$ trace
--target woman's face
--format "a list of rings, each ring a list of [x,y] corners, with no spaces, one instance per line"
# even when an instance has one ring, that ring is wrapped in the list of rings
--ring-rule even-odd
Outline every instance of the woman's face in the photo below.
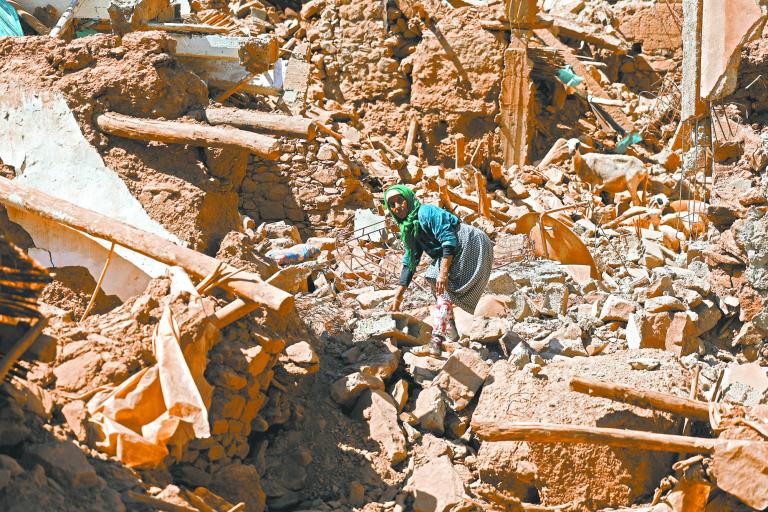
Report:
[[[401,195],[396,195],[390,198],[389,198],[387,202],[390,210],[399,221],[405,220],[408,214],[408,205],[406,199]]]

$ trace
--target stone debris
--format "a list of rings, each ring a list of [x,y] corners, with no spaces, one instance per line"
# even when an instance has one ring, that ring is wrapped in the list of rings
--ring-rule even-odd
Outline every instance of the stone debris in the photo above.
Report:
[[[434,0],[374,2],[359,0],[194,2],[176,12],[167,2],[96,0],[64,14],[36,0],[11,2],[15,34],[0,41],[0,265],[0,510],[341,510],[428,511],[514,509],[647,510],[766,508],[764,476],[768,393],[768,142],[764,94],[768,69],[765,3],[705,1],[699,12],[684,2]],[[459,339],[434,358],[413,351],[430,340],[433,297],[421,266],[398,312],[391,307],[402,263],[402,241],[381,201],[383,191],[395,182],[412,188],[421,203],[441,206],[492,237],[495,257],[490,281],[475,311],[455,310]],[[648,445],[657,433],[673,436],[686,447]],[[603,393],[578,391],[580,378],[604,383]],[[610,441],[598,441],[604,427],[613,429]],[[672,467],[674,453],[690,453]]]

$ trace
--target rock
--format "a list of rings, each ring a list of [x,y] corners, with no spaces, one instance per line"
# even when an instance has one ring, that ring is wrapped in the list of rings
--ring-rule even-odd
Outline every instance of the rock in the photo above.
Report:
[[[423,429],[441,434],[444,430],[444,425],[446,410],[442,389],[436,386],[431,386],[421,391],[418,395],[416,401],[415,408],[412,413],[414,417],[418,420]]]
[[[550,344],[550,352],[554,354],[569,357],[585,357],[589,355],[585,348],[581,339],[561,339]]]
[[[399,345],[413,346],[426,344],[429,340],[432,329],[429,325],[408,314],[402,313],[388,313],[361,320],[356,324],[352,339],[357,342],[372,339],[379,340],[391,337]]]
[[[518,369],[523,369],[525,365],[530,362],[530,357],[532,350],[523,342],[519,342],[511,352],[508,361],[510,363]]]
[[[510,299],[508,296],[491,294],[486,294],[481,297],[475,309],[474,316],[476,317],[482,317],[503,318],[507,316],[510,303]]]
[[[628,362],[631,368],[635,370],[656,370],[661,367],[661,363],[658,359],[650,358],[636,358],[632,359]]]
[[[518,287],[511,275],[503,271],[494,271],[490,277],[486,289],[491,293],[503,295],[510,295],[514,294]]]
[[[569,294],[569,290],[566,285],[559,283],[552,283],[545,286],[543,293],[543,301],[541,311],[543,314],[551,316],[560,316],[565,315],[568,303]]]
[[[656,313],[674,311],[685,311],[688,309],[685,303],[678,298],[666,295],[653,297],[646,300],[644,304],[644,309],[649,313]]]
[[[696,337],[696,329],[691,315],[687,312],[677,312],[647,313],[642,311],[631,315],[626,328],[626,339],[629,348],[662,348],[679,355],[687,355],[698,350],[699,341]]]
[[[634,303],[621,297],[614,295],[609,295],[602,307],[599,315],[599,319],[605,321],[618,321],[627,322],[629,318],[629,315],[635,311],[636,307]]]
[[[728,385],[734,383],[742,384],[750,387],[760,393],[765,393],[768,389],[768,371],[756,362],[742,364],[730,364],[726,369],[723,378],[723,385]]]
[[[380,390],[372,390],[362,395],[356,407],[362,409],[362,416],[367,420],[371,438],[382,446],[391,464],[395,465],[403,461],[407,455],[406,440],[398,422],[398,405],[390,395]]]
[[[360,304],[363,309],[372,309],[378,306],[384,302],[392,298],[396,294],[396,290],[375,290],[358,295],[356,299]]]
[[[234,503],[244,502],[248,511],[264,512],[266,503],[266,497],[260,483],[260,476],[257,469],[253,466],[236,462],[220,469],[213,475],[211,490],[220,495],[227,500]]]
[[[734,338],[732,344],[733,347],[739,347],[758,346],[762,344],[765,339],[759,329],[751,322],[745,322],[742,326],[737,334]]]
[[[300,264],[295,265],[290,265],[282,268],[266,281],[273,286],[292,294],[303,293],[308,292],[308,280],[312,270],[307,266]]]
[[[80,442],[84,442],[87,438],[86,420],[87,416],[86,404],[80,400],[75,400],[64,405],[61,410],[67,424]]]
[[[662,266],[664,264],[665,258],[661,245],[653,241],[643,238],[642,240],[642,244],[645,250],[642,259],[642,264],[650,269]]]
[[[467,332],[462,332],[462,336],[479,343],[486,344],[498,342],[501,337],[508,331],[509,325],[506,319],[502,318],[480,317],[476,316],[470,328]]]
[[[425,356],[417,356],[407,351],[403,356],[403,360],[406,366],[406,370],[412,377],[416,383],[422,385],[426,381],[432,381],[444,365],[445,361],[436,358]]]
[[[11,477],[14,478],[23,474],[24,470],[22,466],[13,458],[7,455],[0,454],[0,469],[8,472]]]
[[[399,379],[394,385],[391,390],[390,393],[394,400],[397,405],[398,412],[402,412],[403,409],[408,400],[409,382],[403,379]]]
[[[365,488],[362,484],[358,482],[353,480],[350,484],[350,488],[349,493],[347,500],[348,504],[354,507],[362,506],[365,502]]]
[[[360,355],[358,359],[351,369],[355,369],[365,375],[373,376],[385,380],[392,376],[399,366],[401,352],[397,347],[388,341],[371,340],[370,342],[358,344],[363,346]]]
[[[538,353],[548,352],[557,354],[564,344],[560,343],[564,340],[577,340],[581,343],[582,332],[581,328],[577,323],[569,322],[543,338],[538,336],[527,342],[531,349]]]
[[[489,372],[490,366],[484,361],[479,356],[475,351],[467,348],[463,348],[456,351],[451,355],[434,381],[433,385],[443,390],[453,410],[458,411],[465,409],[482,385]]]
[[[25,445],[23,460],[28,467],[35,464],[39,464],[45,469],[46,473],[50,475],[61,485],[78,489],[87,489],[97,486],[102,482],[96,473],[93,467],[79,448],[67,441],[48,444]]]
[[[660,274],[657,278],[653,280],[647,288],[647,297],[657,297],[672,289],[673,281],[671,276],[667,274]]]
[[[380,390],[384,389],[384,383],[379,377],[365,375],[359,372],[354,373],[343,377],[332,384],[330,390],[332,399],[337,403],[343,406],[348,407],[352,406],[362,392],[368,389],[376,389]]]
[[[721,309],[711,300],[705,299],[693,310],[697,317],[694,323],[696,335],[699,336],[709,331],[715,327],[722,317]]]
[[[56,387],[62,390],[71,392],[80,390],[97,380],[98,373],[103,363],[103,359],[100,353],[89,351],[75,358],[65,362],[54,369],[54,374],[56,377]]]
[[[413,491],[414,502],[412,506],[414,512],[444,512],[461,503],[464,495],[464,483],[447,455],[443,455],[420,466],[416,467],[409,481],[409,486]]]
[[[286,347],[285,352],[292,363],[303,366],[319,364],[320,361],[312,346],[307,341],[300,341]]]
[[[572,377],[604,379],[621,374],[622,383],[636,388],[685,395],[689,380],[689,372],[678,364],[674,355],[658,350],[627,350],[602,357],[553,360],[541,371],[547,378],[533,378],[505,361],[496,362],[491,369],[472,416],[472,425],[505,422],[538,422],[631,429],[673,434],[679,433],[680,419],[671,414],[657,412],[574,392],[568,388]],[[493,484],[500,490],[520,497],[538,495],[542,506],[551,507],[564,503],[588,503],[589,511],[630,506],[657,487],[659,478],[665,475],[675,455],[659,453],[650,458],[641,450],[616,449],[594,444],[575,444],[508,442],[482,442],[477,455],[476,465],[482,480]],[[655,372],[629,371],[628,360],[642,357],[659,359],[662,368]]]

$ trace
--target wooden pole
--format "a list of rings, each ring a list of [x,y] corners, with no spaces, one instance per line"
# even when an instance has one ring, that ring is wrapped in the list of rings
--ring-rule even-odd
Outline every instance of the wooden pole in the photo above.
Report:
[[[42,332],[43,328],[47,325],[47,318],[43,317],[38,319],[22,337],[15,343],[7,354],[0,361],[0,383],[2,383],[10,370],[13,366],[23,355],[39,336]]]
[[[615,447],[656,451],[703,453],[712,453],[719,444],[727,442],[714,439],[709,439],[663,434],[641,431],[571,425],[540,423],[518,423],[507,421],[496,421],[484,423],[472,423],[473,430],[483,441],[520,441],[550,443],[575,443],[598,444]],[[751,443],[748,441],[728,440],[729,443]]]
[[[221,94],[213,100],[218,103],[222,103],[232,95],[238,91],[246,86],[254,77],[261,73],[249,73],[232,87]]]
[[[466,142],[465,138],[463,134],[457,134],[455,137],[455,168],[463,168],[465,164],[465,156]]]
[[[202,125],[177,121],[167,121],[137,118],[111,112],[100,115],[96,118],[96,123],[101,130],[109,134],[131,139],[144,141],[151,140],[169,143],[186,144],[205,147],[236,147],[247,150],[265,159],[275,160],[280,155],[280,144],[276,139],[263,135],[231,127]]]
[[[107,271],[113,256],[115,247],[115,243],[113,242],[110,247],[107,259],[101,272],[90,300],[79,322],[83,322],[88,315],[95,304],[97,295],[101,287]]]
[[[573,391],[609,399],[648,409],[654,409],[681,415],[700,421],[709,421],[709,407],[705,402],[647,390],[640,390],[623,385],[577,377],[571,379],[570,386]]]
[[[249,314],[259,307],[259,305],[251,301],[245,301],[242,299],[238,298],[216,311],[210,318],[212,322],[217,328],[221,329],[245,316]]]
[[[288,116],[228,107],[207,108],[203,111],[198,111],[191,113],[196,117],[213,125],[229,125],[248,130],[261,131],[273,134],[304,138],[310,141],[315,138],[317,130],[316,123],[311,119],[299,116]]]
[[[49,34],[53,38],[58,38],[61,34],[65,32],[74,19],[74,14],[82,0],[72,0]]]
[[[478,199],[478,215],[487,219],[492,219],[490,204],[490,201],[487,194],[486,185],[486,179],[479,170],[476,170],[474,174],[474,178]]]
[[[406,157],[412,154],[414,148],[415,142],[418,126],[418,122],[415,116],[413,116],[410,121],[406,142],[404,150],[404,154]]]
[[[124,223],[4,178],[0,178],[0,202],[8,206],[28,212],[106,240],[171,266],[179,266],[198,278],[203,278],[215,271],[222,264],[218,260],[188,248],[177,245],[157,235],[139,229]],[[248,272],[239,272],[234,276],[221,284],[222,288],[238,296],[246,301],[252,301],[278,314],[287,314],[293,306],[293,296],[264,282],[258,275]],[[224,264],[224,272],[234,272],[238,269]]]

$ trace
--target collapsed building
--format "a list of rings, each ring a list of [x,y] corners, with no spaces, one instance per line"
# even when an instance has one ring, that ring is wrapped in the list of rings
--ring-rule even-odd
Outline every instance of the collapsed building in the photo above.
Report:
[[[768,451],[768,227],[766,2],[734,1],[337,0],[220,2],[0,0],[0,339],[0,507],[4,510],[415,510],[649,510],[765,510]],[[401,248],[381,205],[384,187],[408,183],[423,203],[439,205],[488,233],[495,243],[494,271],[476,311],[456,313],[461,342],[435,358],[410,352],[429,339],[431,295],[426,281],[417,277],[400,313],[387,312],[400,268]]]

